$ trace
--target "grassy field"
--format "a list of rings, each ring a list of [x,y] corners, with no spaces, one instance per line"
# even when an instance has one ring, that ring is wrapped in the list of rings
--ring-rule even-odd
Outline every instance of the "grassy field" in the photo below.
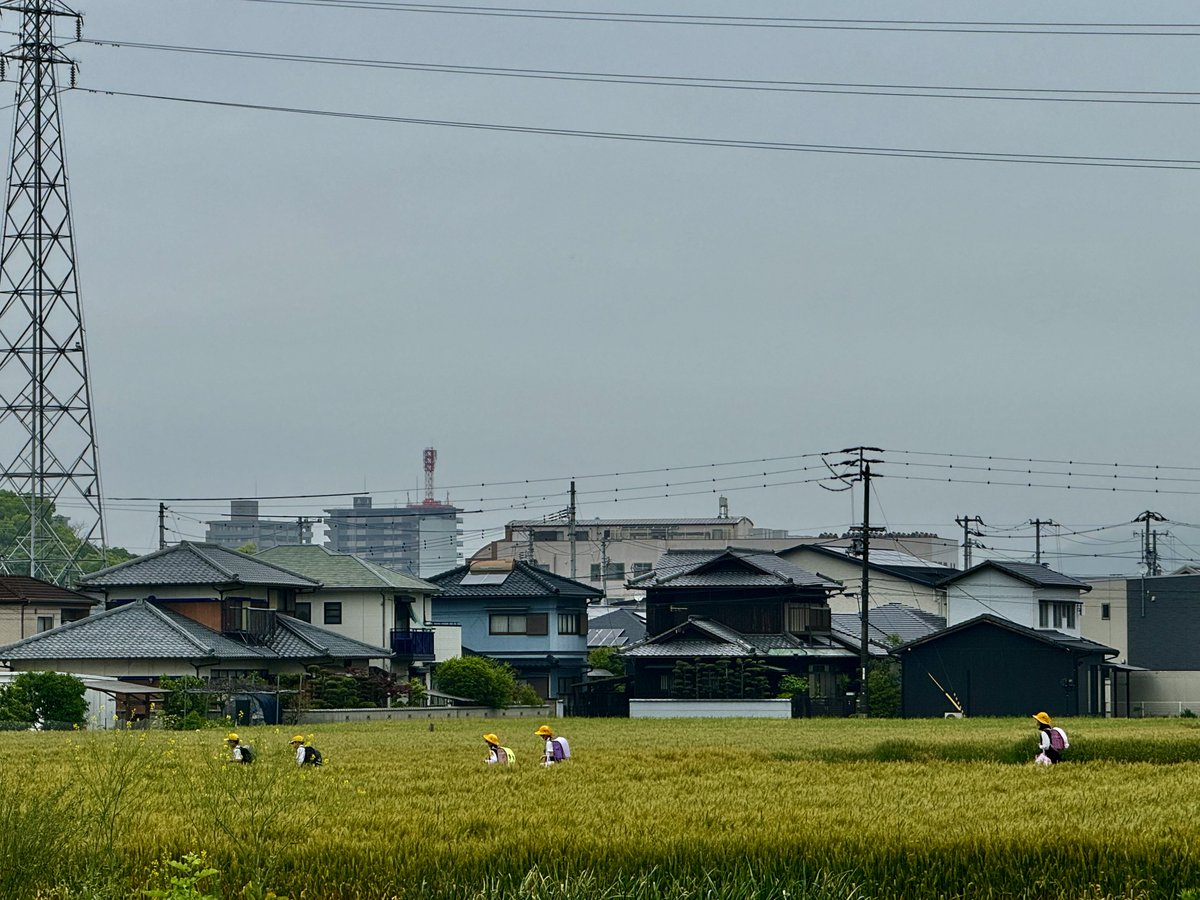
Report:
[[[1001,897],[1066,898],[1152,897],[1200,899],[1200,727],[1196,720],[1063,720],[1073,743],[1066,762],[1050,769],[1032,766],[1036,732],[1031,720],[564,720],[553,724],[570,739],[575,759],[547,771],[536,764],[541,748],[529,720],[483,721],[329,726],[310,732],[328,763],[321,771],[299,772],[286,742],[293,729],[243,729],[258,754],[252,767],[225,764],[222,732],[0,733],[0,896],[99,900],[167,889],[167,897],[324,898],[415,898],[569,900],[617,898],[823,898]],[[503,772],[485,766],[481,733],[493,730],[518,753],[519,765]],[[201,851],[214,873],[188,888],[190,876],[167,863]]]

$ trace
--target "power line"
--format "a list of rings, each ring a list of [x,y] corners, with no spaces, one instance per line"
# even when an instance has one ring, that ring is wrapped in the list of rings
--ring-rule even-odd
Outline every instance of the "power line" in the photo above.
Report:
[[[563,81],[749,91],[955,99],[1199,106],[1200,98],[1200,92],[1170,91],[1128,91],[1116,90],[922,85],[744,79],[542,69],[474,66],[300,54],[175,45],[92,38],[81,42],[104,47],[138,49],[267,61],[276,61],[377,69]],[[1151,97],[1173,98],[1169,99],[1145,99]]]
[[[1200,168],[1200,159],[1093,156],[1089,155],[1010,153],[991,151],[956,151],[940,149],[886,147],[764,141],[740,139],[702,138],[646,133],[599,131],[408,117],[192,98],[148,93],[87,88],[75,88],[86,93],[119,97],[158,100],[214,107],[289,113],[331,118],[547,136],[570,137],[627,142],[784,152],[1001,163],[1112,168],[1194,171]]]
[[[340,9],[550,20],[750,28],[896,32],[900,31],[981,34],[1040,34],[1128,36],[1200,36],[1200,25],[1191,23],[1174,23],[1020,22],[991,22],[959,20],[817,18],[695,15],[620,12],[599,10],[567,10],[410,3],[393,0],[242,0],[246,2]]]

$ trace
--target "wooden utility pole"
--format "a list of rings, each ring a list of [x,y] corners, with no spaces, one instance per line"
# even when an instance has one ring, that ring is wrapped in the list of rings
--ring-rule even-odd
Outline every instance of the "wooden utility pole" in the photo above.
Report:
[[[577,575],[576,570],[576,484],[573,479],[570,483],[570,498],[568,522],[569,532],[570,562],[570,578],[575,581]]]
[[[971,568],[971,550],[975,543],[971,540],[972,536],[982,536],[978,530],[973,530],[969,527],[974,523],[981,527],[985,526],[983,520],[977,516],[970,517],[962,516],[956,517],[955,522],[963,528],[963,570],[965,571]]]
[[[1033,560],[1040,566],[1042,563],[1042,525],[1055,525],[1059,524],[1052,519],[1030,519],[1029,524],[1033,526],[1037,536],[1034,541]]]
[[[839,465],[853,467],[857,470],[847,473],[847,481],[861,481],[864,488],[863,511],[863,522],[859,529],[853,529],[861,532],[861,553],[862,557],[860,603],[861,632],[860,637],[860,687],[858,699],[858,711],[861,716],[869,716],[868,675],[869,653],[869,578],[871,526],[870,519],[871,463],[883,461],[878,459],[868,459],[866,454],[883,452],[878,448],[861,446],[842,451],[848,454],[856,454],[856,458],[842,461]]]
[[[166,549],[166,539],[165,516],[167,508],[165,504],[160,501],[158,515],[158,535],[159,533],[158,546],[160,550]]]

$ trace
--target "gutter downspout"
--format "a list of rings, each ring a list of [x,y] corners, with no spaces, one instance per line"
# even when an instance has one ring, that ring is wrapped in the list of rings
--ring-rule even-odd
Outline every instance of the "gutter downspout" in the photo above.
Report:
[[[26,609],[30,603],[30,599],[23,599],[21,602],[19,627],[20,639],[25,639],[25,629]]]

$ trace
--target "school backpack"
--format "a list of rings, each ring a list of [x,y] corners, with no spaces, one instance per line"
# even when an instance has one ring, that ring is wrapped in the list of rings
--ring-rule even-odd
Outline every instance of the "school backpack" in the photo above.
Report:
[[[305,748],[305,758],[304,763],[311,766],[318,767],[323,765],[323,757],[320,751],[316,747],[309,746]]]
[[[554,762],[559,762],[570,758],[570,753],[569,746],[565,738],[557,737],[552,739],[551,743],[552,747],[552,758]]]
[[[247,764],[253,762],[254,755],[252,749],[247,745],[239,745],[238,748],[241,752],[240,762]]]
[[[1065,739],[1064,732],[1060,729],[1056,727],[1049,728],[1049,744],[1052,749],[1061,753],[1067,746]]]
[[[509,765],[516,765],[516,757],[514,752],[511,748],[505,747],[501,747],[500,750],[504,757],[498,761],[505,762]]]

